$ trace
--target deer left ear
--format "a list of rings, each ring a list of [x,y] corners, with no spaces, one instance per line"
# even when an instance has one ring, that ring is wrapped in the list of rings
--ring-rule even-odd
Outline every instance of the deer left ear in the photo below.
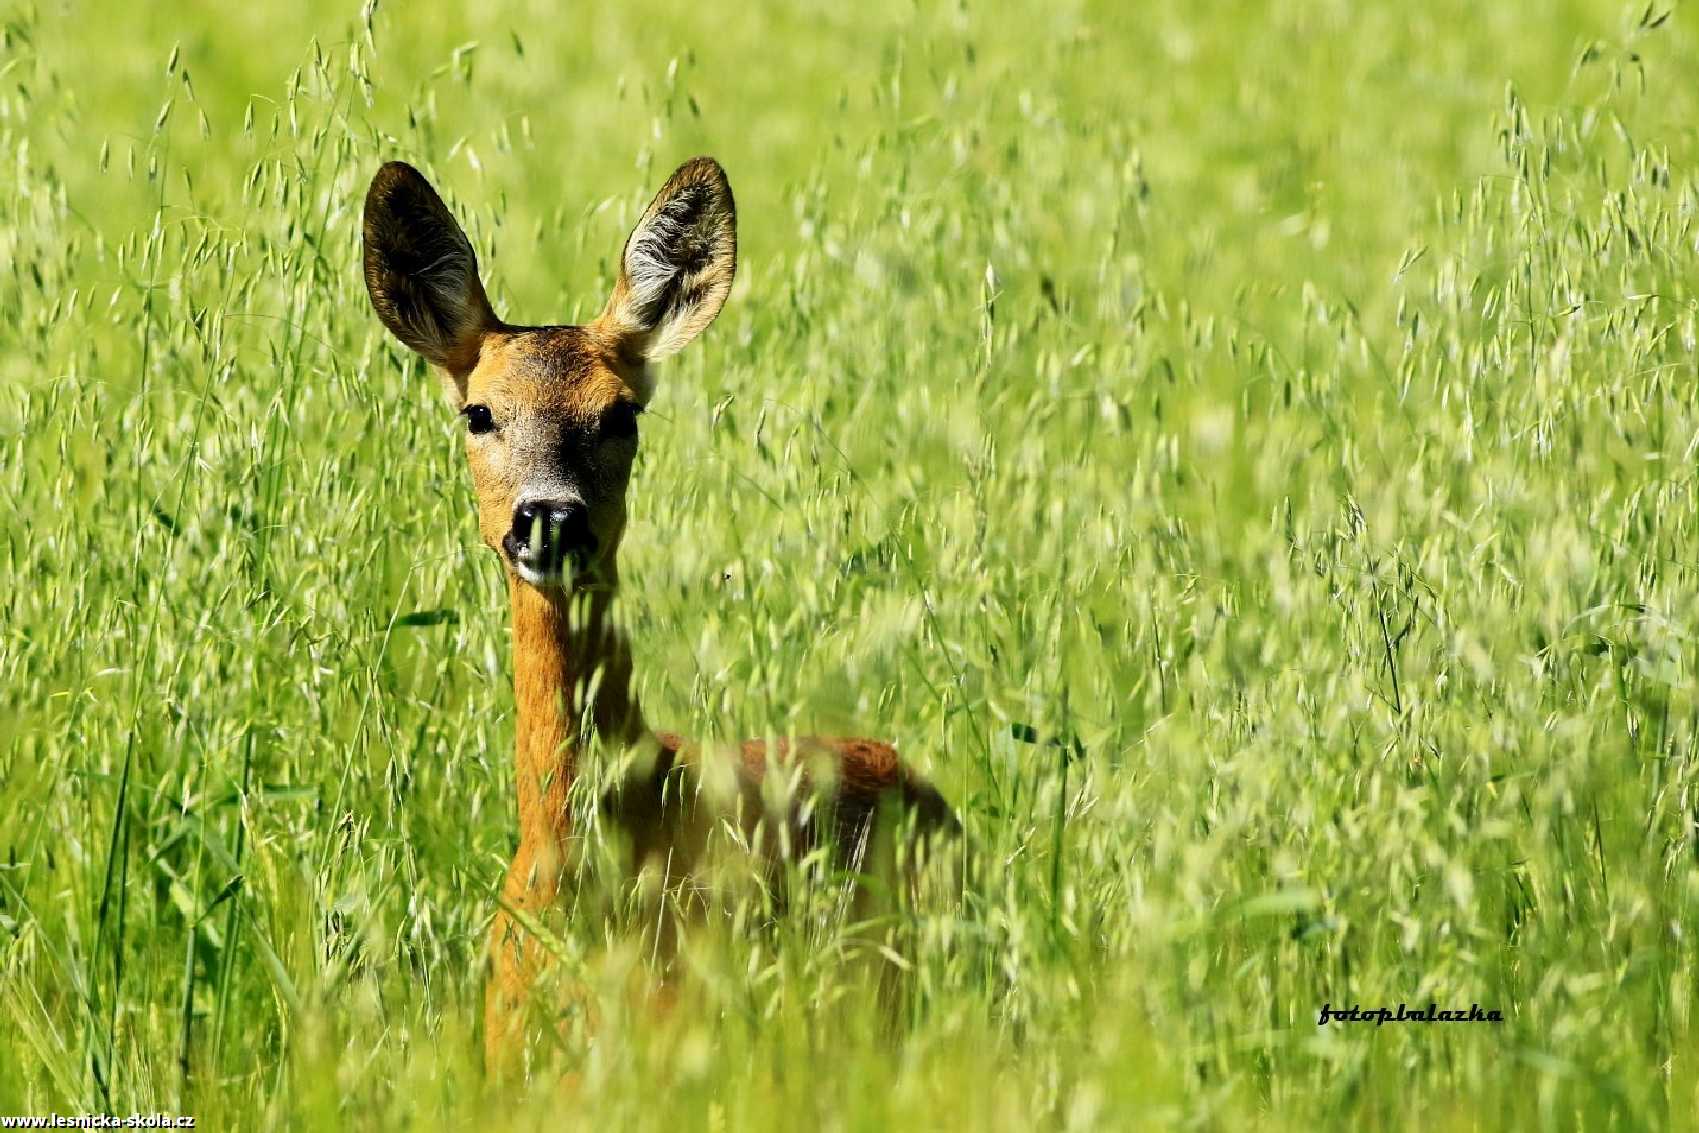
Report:
[[[724,171],[713,158],[697,157],[679,167],[660,190],[628,238],[622,254],[618,280],[598,324],[617,344],[621,353],[636,362],[657,359],[676,353],[701,333],[718,314],[731,288],[736,264],[735,203]]]
[[[479,278],[477,260],[470,241],[435,190],[417,170],[403,162],[389,162],[377,172],[366,197],[363,222],[364,274],[373,307],[385,325],[400,341],[447,371],[458,383],[476,364],[483,335],[499,326]]]

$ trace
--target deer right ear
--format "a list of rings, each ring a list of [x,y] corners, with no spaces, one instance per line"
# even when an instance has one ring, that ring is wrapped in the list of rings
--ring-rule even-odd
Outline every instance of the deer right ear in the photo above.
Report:
[[[598,325],[626,357],[639,362],[667,357],[681,349],[705,329],[721,309],[730,290],[736,266],[735,204],[725,173],[714,159],[699,156],[679,167],[655,197],[631,233],[621,255],[618,278]]]
[[[385,326],[402,342],[459,380],[475,366],[484,333],[499,326],[482,286],[472,245],[438,194],[418,171],[404,162],[388,162],[375,175],[365,200],[363,230],[365,279],[373,307]]]

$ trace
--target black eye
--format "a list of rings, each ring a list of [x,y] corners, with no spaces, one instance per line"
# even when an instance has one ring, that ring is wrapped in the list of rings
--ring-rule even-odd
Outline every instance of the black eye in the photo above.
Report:
[[[494,431],[495,425],[489,407],[479,404],[469,404],[461,409],[462,416],[466,419],[469,432],[473,434],[482,434]]]
[[[604,439],[630,438],[636,435],[638,430],[637,417],[642,411],[642,407],[633,402],[621,401],[615,403],[604,412],[600,424],[601,434]]]

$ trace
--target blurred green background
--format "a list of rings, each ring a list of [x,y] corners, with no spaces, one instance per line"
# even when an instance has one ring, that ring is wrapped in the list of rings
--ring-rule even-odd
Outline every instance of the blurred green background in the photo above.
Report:
[[[466,1120],[613,1128],[1138,1127],[1633,1128],[1695,1124],[1697,531],[1698,32],[1688,10],[1615,4],[945,4],[857,5],[7,5],[0,41],[0,1112],[182,1110],[209,1128],[431,1127]],[[479,1070],[483,933],[512,841],[511,700],[501,568],[479,545],[456,422],[435,381],[372,317],[358,273],[358,213],[367,179],[390,157],[424,168],[472,233],[498,313],[517,322],[576,322],[600,309],[625,232],[670,169],[698,152],[720,159],[739,199],[739,282],[715,328],[665,370],[645,426],[621,567],[650,721],[709,737],[856,730],[893,739],[951,795],[988,867],[970,893],[918,925],[911,1012],[881,1028],[845,925],[801,916],[699,928],[688,1007],[660,1020],[625,1013],[617,992],[635,934],[617,915],[564,917],[559,931],[605,995],[606,1025],[528,1091],[500,1091]],[[1496,1007],[1503,1025],[1316,1025],[1321,1005]]]

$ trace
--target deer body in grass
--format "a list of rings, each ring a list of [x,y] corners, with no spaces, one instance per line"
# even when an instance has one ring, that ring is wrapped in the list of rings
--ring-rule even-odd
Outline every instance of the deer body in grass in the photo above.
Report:
[[[441,370],[464,422],[483,540],[503,562],[511,605],[519,839],[492,927],[486,1013],[487,1058],[502,1062],[522,1039],[522,1011],[546,955],[522,922],[567,897],[571,817],[568,795],[586,751],[624,750],[637,755],[602,803],[602,811],[629,840],[635,864],[664,860],[670,875],[688,874],[701,847],[698,791],[703,752],[673,734],[650,731],[634,694],[631,654],[616,622],[617,554],[627,515],[627,493],[638,442],[638,419],[654,388],[651,364],[683,348],[713,321],[730,291],[735,267],[735,209],[729,185],[718,163],[701,157],[678,168],[645,211],[623,247],[615,286],[599,318],[582,326],[516,326],[497,318],[485,294],[472,245],[432,186],[410,165],[392,161],[377,172],[365,200],[364,275],[376,314],[395,336]],[[763,777],[777,764],[815,782],[809,804],[779,816],[788,846],[863,845],[881,815],[904,815],[910,829],[951,829],[956,821],[943,799],[884,743],[861,739],[810,739],[769,751],[757,741],[730,757],[738,806],[760,813]]]

